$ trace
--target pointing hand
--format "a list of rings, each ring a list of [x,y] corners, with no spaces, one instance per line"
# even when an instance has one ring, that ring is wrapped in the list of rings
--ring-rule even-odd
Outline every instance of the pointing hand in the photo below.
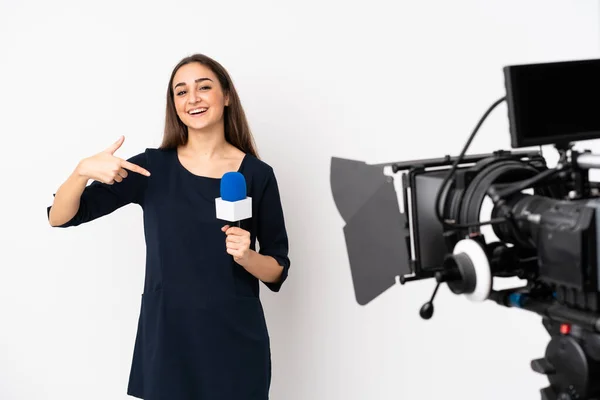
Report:
[[[117,141],[101,152],[93,156],[83,159],[79,164],[77,168],[79,175],[110,185],[116,182],[122,182],[128,175],[127,170],[146,176],[150,176],[150,172],[143,168],[137,165],[115,156],[114,153],[120,148],[124,141],[124,136],[121,136]]]

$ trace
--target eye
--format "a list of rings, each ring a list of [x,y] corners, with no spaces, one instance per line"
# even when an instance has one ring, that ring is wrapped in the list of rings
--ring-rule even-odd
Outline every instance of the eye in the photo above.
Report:
[[[177,91],[176,95],[179,96],[185,93],[185,91],[183,90],[178,92]]]
[[[212,88],[209,86],[204,86],[199,88],[201,89],[199,90],[208,90]]]

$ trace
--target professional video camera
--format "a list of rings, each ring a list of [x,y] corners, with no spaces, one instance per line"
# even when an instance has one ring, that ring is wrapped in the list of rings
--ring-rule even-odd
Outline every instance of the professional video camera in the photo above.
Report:
[[[600,138],[600,60],[575,61],[506,66],[503,70],[507,94],[489,108],[478,123],[459,156],[407,161],[374,165],[333,157],[331,165],[331,186],[335,203],[346,224],[344,230],[357,302],[363,306],[395,284],[433,278],[437,282],[432,297],[420,310],[421,317],[428,320],[433,314],[433,300],[441,284],[475,302],[491,300],[500,305],[532,311],[542,316],[544,325],[551,337],[544,357],[531,362],[534,371],[547,375],[550,385],[540,391],[543,400],[600,400],[600,183],[590,180],[589,169],[600,168],[600,156],[573,148],[576,141]],[[470,143],[490,112],[504,101],[507,105],[512,149],[539,146],[539,150],[497,151],[487,154],[465,155]],[[517,276],[523,284],[517,288],[494,290],[493,279]],[[541,145],[553,145],[558,153],[558,161],[554,167],[548,166]],[[401,212],[392,176],[385,174],[386,168],[401,175]],[[491,206],[490,218],[481,218],[486,200]]]

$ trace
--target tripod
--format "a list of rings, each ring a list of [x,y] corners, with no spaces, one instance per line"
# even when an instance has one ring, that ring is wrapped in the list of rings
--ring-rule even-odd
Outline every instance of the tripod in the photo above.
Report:
[[[585,311],[570,307],[554,300],[554,296],[541,296],[542,292],[538,290],[532,290],[528,292],[509,289],[500,291],[492,291],[489,299],[503,306],[519,308],[536,313],[542,317],[542,322],[551,339],[546,349],[545,357],[531,361],[531,368],[536,372],[546,375],[550,385],[540,390],[541,394],[541,400],[600,400],[600,315],[595,312]]]
[[[543,324],[551,338],[543,358],[531,361],[531,368],[536,372],[546,375],[550,385],[540,390],[541,394],[541,400],[600,400],[600,315],[596,312],[585,311],[562,304],[554,299],[556,295],[546,296],[542,290],[525,287],[520,289],[492,290],[488,299],[506,307],[515,307],[536,313],[542,317]],[[433,312],[433,300],[443,279],[439,279],[430,301],[424,304],[420,311],[421,318],[430,319]]]
[[[600,400],[600,333],[583,328],[582,325],[561,323],[545,317],[543,323],[551,338],[546,350],[544,358],[533,360],[530,365],[534,371],[546,375],[550,383],[548,387],[541,389],[541,400]]]

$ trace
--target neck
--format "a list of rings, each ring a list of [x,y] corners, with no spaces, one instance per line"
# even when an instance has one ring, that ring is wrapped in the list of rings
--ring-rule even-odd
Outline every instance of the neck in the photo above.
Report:
[[[222,155],[229,146],[225,139],[223,123],[204,130],[198,130],[188,129],[188,143],[182,147],[186,150],[191,153],[196,157],[200,157],[210,159],[215,156]]]

